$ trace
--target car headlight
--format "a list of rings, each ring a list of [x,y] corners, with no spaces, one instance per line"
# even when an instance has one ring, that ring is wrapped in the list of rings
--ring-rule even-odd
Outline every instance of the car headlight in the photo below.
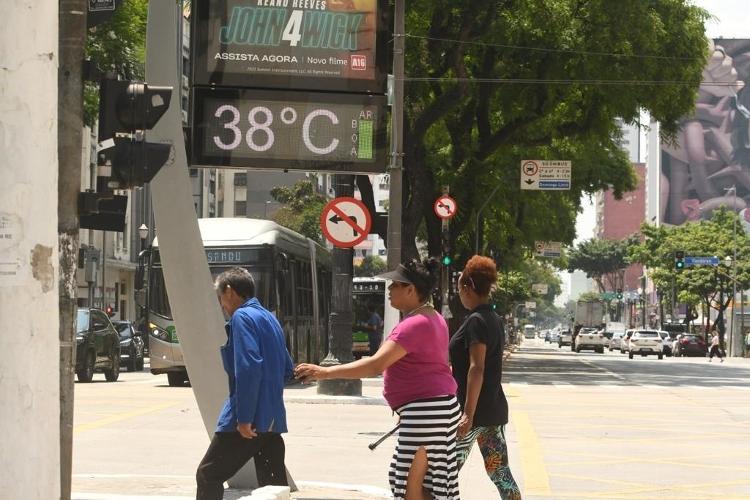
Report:
[[[84,335],[80,334],[76,334],[75,339],[77,343],[80,343],[84,341],[85,339]]]
[[[128,346],[130,342],[130,341],[126,339],[127,340],[121,340],[120,342],[120,346]]]

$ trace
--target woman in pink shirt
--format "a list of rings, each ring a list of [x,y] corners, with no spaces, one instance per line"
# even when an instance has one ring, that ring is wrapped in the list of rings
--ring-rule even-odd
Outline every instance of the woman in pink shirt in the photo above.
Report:
[[[361,378],[384,373],[384,396],[389,405],[400,416],[398,441],[389,472],[389,480],[394,498],[412,500],[431,499],[458,500],[458,472],[455,447],[460,408],[455,396],[457,387],[448,364],[448,329],[444,319],[428,303],[431,292],[437,282],[439,263],[432,257],[422,262],[415,260],[399,265],[397,269],[379,276],[393,281],[388,288],[391,305],[403,313],[403,317],[374,355],[351,363],[329,367],[301,363],[295,370],[296,377],[305,380]]]

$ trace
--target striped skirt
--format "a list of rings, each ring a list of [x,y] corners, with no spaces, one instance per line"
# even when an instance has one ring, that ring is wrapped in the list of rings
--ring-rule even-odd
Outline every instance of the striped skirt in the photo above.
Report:
[[[458,471],[456,451],[456,433],[461,411],[455,396],[449,395],[410,402],[396,409],[400,418],[397,444],[390,467],[389,480],[394,499],[405,499],[408,474],[416,451],[421,447],[425,448],[428,460],[428,469],[422,486],[427,489],[435,500],[459,500],[458,481]]]

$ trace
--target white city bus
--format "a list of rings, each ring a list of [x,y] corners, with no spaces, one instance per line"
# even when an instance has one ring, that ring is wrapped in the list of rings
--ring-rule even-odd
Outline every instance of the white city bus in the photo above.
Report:
[[[295,362],[321,362],[328,350],[328,318],[331,296],[331,259],[328,251],[311,240],[272,221],[243,218],[211,218],[198,220],[199,226],[211,273],[214,277],[232,266],[244,267],[252,273],[256,282],[256,295],[264,306],[275,313],[285,331],[287,347]],[[139,295],[146,298],[141,322],[149,328],[150,370],[152,374],[167,374],[170,387],[183,385],[188,376],[173,320],[164,281],[157,238],[141,260],[141,276],[145,276],[147,285]]]

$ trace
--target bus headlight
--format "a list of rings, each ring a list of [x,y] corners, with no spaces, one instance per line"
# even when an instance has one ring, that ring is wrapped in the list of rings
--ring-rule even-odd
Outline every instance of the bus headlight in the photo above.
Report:
[[[156,338],[164,342],[171,342],[171,337],[169,332],[161,328],[153,323],[149,323],[149,331],[151,336]]]

